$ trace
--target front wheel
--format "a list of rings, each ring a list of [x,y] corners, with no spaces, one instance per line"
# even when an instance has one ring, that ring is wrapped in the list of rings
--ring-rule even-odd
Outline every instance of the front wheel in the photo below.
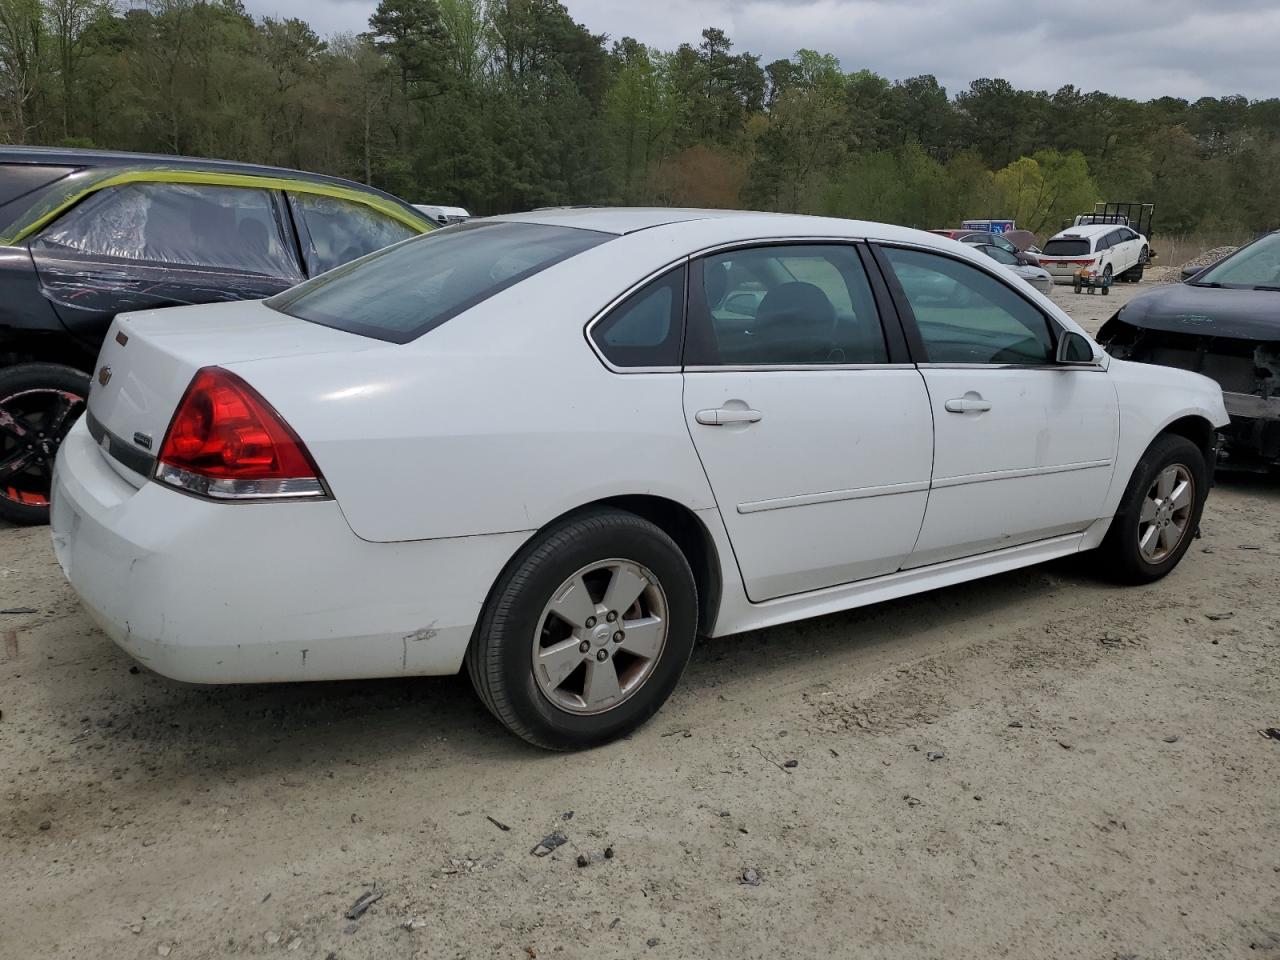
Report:
[[[465,661],[472,681],[486,707],[513,732],[541,748],[564,750],[597,746],[629,733],[655,713],[673,691],[692,653],[697,627],[697,590],[689,564],[677,545],[657,526],[635,515],[617,510],[599,510],[572,516],[539,534],[509,563],[486,604]]]
[[[1139,460],[1111,526],[1099,552],[1109,573],[1120,582],[1135,584],[1149,583],[1165,576],[1176,566],[1188,549],[1198,528],[1208,490],[1209,476],[1204,454],[1194,443],[1182,436],[1164,435],[1155,440]]]
[[[71,367],[46,363],[24,363],[0,370],[0,518],[19,524],[42,524],[48,522],[52,472],[58,448],[69,429],[84,410],[89,390],[89,375]]]

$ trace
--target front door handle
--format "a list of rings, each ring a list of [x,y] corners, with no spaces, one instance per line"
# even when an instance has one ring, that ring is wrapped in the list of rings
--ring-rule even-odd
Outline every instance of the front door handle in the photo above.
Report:
[[[762,414],[755,410],[747,408],[715,408],[697,411],[695,419],[699,424],[708,425],[722,425],[744,423],[754,423],[762,420]]]
[[[985,412],[992,409],[992,404],[988,401],[968,397],[946,400],[945,405],[946,411],[954,413]]]

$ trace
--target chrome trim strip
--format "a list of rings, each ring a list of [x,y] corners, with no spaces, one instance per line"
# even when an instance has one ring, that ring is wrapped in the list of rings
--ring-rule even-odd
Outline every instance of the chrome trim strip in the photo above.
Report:
[[[108,430],[90,409],[85,414],[87,427],[91,436],[103,453],[128,469],[144,477],[150,477],[154,468],[156,458]]]
[[[907,363],[851,364],[836,364],[770,364],[748,365],[707,365],[689,366],[684,368],[684,373],[738,373],[790,371],[795,372],[838,371],[912,370],[915,365]]]
[[[932,483],[932,488],[936,489],[1001,480],[1104,468],[1112,466],[1113,461],[1108,459],[1047,466],[1013,469],[936,479]]]
[[[901,483],[832,491],[764,500],[739,504],[736,511],[740,514],[748,514],[791,507],[877,497],[904,493],[923,492],[929,489],[929,481],[914,481]]]
[[[928,362],[918,364],[917,367],[922,370],[936,369],[943,370],[951,369],[964,370],[968,369],[981,370],[1009,369],[1013,370],[1064,371],[1087,372],[1104,370],[1100,363],[1061,364],[1057,363],[1035,364],[1025,364],[1003,363],[996,364]]]

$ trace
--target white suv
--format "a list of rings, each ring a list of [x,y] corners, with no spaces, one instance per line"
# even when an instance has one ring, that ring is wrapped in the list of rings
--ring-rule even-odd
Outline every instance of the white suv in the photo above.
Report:
[[[1113,224],[1075,225],[1057,234],[1047,242],[1040,256],[1041,264],[1053,277],[1056,283],[1073,283],[1078,290],[1087,287],[1100,287],[1105,294],[1115,280],[1140,281],[1149,256],[1148,239],[1127,226]]]

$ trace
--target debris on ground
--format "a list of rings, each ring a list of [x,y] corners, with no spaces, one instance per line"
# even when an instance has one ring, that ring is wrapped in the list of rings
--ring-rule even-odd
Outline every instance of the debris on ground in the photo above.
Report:
[[[659,938],[655,937],[650,937],[646,942],[647,947],[652,948],[657,946],[660,942]]]
[[[1006,725],[1010,728],[1019,728],[1019,729],[1023,727],[1023,723],[1018,720],[1013,720]]]
[[[798,767],[798,760],[794,759],[790,759],[785,761],[783,765],[787,769],[793,769]]]
[[[414,917],[400,923],[401,928],[411,931],[427,927],[430,923],[426,920],[418,917]]]
[[[754,868],[748,867],[743,869],[740,875],[739,883],[743,885],[758,886],[761,881],[760,873]]]
[[[264,941],[269,945],[273,946],[279,943],[281,936],[277,931],[269,931],[264,934]]]
[[[512,829],[507,825],[499,821],[492,816],[486,815],[486,819],[490,821],[495,826],[502,831],[506,832]]]
[[[615,917],[609,926],[610,930],[616,929],[619,925],[621,921],[621,917]]]
[[[1239,549],[1243,550],[1254,551],[1258,551],[1262,549],[1260,545],[1244,544],[1239,545]]]
[[[1059,746],[1065,750],[1073,750],[1073,744],[1060,739],[1056,741]]]
[[[945,758],[945,754],[940,751],[931,751],[926,754],[926,759],[931,762],[938,761]]]
[[[363,893],[343,915],[349,920],[357,920],[367,911],[372,904],[383,898],[384,892],[376,889]]]
[[[38,826],[39,831],[49,831],[52,825],[50,820],[44,820]]]
[[[567,821],[571,820],[574,816],[574,810],[568,810],[561,814],[561,818],[563,821]]]
[[[1164,736],[1163,741],[1170,744],[1179,742],[1181,736],[1174,734]]]
[[[1259,734],[1265,738],[1280,741],[1280,728],[1272,727],[1259,730]]]
[[[0,615],[9,615],[32,614],[39,612],[35,608],[27,607],[16,607],[12,608],[0,609]]]
[[[903,800],[910,806],[913,807],[921,804],[924,802],[918,798],[908,794],[903,796]]]
[[[607,846],[603,852],[603,855],[606,860],[613,859],[615,855],[615,852],[613,846]]]
[[[300,948],[303,942],[301,936],[295,936],[290,940],[286,946],[286,949],[290,951],[295,951]]]
[[[1212,613],[1206,614],[1206,618],[1212,621],[1221,621],[1230,619],[1234,617],[1234,612],[1225,612],[1223,613]]]
[[[543,838],[530,852],[533,856],[544,857],[548,855],[553,851],[567,842],[567,836],[559,832],[555,832]]]
[[[683,738],[688,738],[692,736],[691,730],[685,728],[681,728],[666,732],[660,735],[664,738],[676,736]]]
[[[576,859],[576,865],[580,868],[584,868],[590,865],[590,858],[584,854],[579,854]]]
[[[157,952],[160,957],[167,957],[170,955],[172,948],[170,944],[162,943],[157,946]]]

